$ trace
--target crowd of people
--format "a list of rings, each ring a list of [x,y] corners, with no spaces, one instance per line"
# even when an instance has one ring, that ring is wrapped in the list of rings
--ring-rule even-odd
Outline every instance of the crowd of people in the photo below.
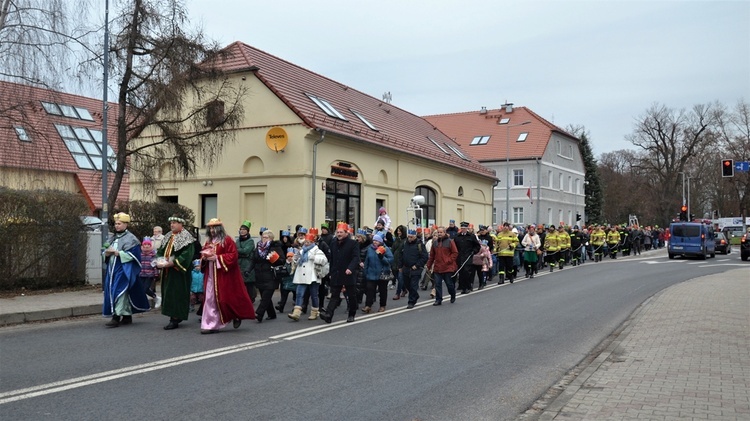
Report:
[[[662,228],[612,225],[568,226],[540,225],[512,226],[508,223],[492,226],[450,222],[448,226],[433,226],[429,228],[398,226],[393,229],[385,208],[381,208],[373,228],[356,229],[340,221],[333,231],[328,223],[308,228],[298,224],[294,231],[282,229],[278,240],[270,229],[261,227],[257,244],[250,233],[251,221],[243,221],[236,237],[229,236],[222,221],[216,218],[208,222],[203,245],[185,229],[185,220],[177,216],[169,218],[170,230],[165,236],[160,227],[154,227],[154,235],[140,241],[126,229],[131,217],[123,213],[114,214],[115,229],[103,253],[106,266],[103,314],[108,317],[107,328],[133,323],[132,314],[151,310],[148,296],[152,297],[156,309],[169,318],[165,330],[177,329],[193,310],[200,319],[202,334],[219,332],[231,322],[236,330],[243,320],[273,320],[285,312],[290,294],[293,302],[288,318],[296,322],[306,315],[307,320],[321,320],[330,324],[338,307],[346,301],[347,322],[353,322],[358,313],[385,312],[391,290],[391,300],[407,299],[407,308],[413,308],[420,298],[420,291],[430,290],[433,307],[442,305],[444,297],[453,303],[458,295],[485,288],[489,282],[513,283],[523,270],[525,278],[533,278],[541,270],[553,270],[625,255],[638,255],[644,250],[664,247],[670,233]],[[273,298],[277,289],[280,299],[274,305]],[[154,289],[159,283],[161,296]]]

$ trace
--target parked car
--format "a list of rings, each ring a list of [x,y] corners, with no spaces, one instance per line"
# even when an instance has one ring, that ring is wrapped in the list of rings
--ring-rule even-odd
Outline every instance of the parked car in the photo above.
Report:
[[[740,246],[740,252],[741,258],[743,261],[747,261],[750,256],[750,232],[748,232],[743,235],[741,239]]]
[[[725,234],[721,232],[717,232],[715,235],[715,253],[727,254],[731,253],[732,248],[730,243]]]

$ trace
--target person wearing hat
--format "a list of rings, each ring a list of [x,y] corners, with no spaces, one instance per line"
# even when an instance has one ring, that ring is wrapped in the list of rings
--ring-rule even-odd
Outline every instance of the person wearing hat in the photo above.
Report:
[[[521,242],[524,252],[525,278],[533,278],[537,270],[537,262],[541,253],[541,242],[534,225],[529,225],[528,229]]]
[[[320,249],[316,243],[317,238],[314,233],[308,233],[305,238],[302,248],[294,255],[293,271],[294,273],[293,282],[296,286],[296,296],[295,305],[292,313],[287,316],[297,322],[302,314],[303,301],[306,301],[306,296],[310,297],[312,306],[308,320],[316,320],[319,315],[319,294],[318,290],[323,276],[327,275],[326,270],[321,269],[328,265],[328,260],[324,252]]]
[[[356,296],[355,282],[360,263],[358,242],[350,237],[348,224],[342,222],[336,225],[335,237],[330,246],[331,257],[329,260],[330,274],[331,297],[325,310],[320,310],[320,319],[327,323],[331,323],[335,310],[341,302],[341,291],[346,287],[348,307],[348,315],[347,322],[354,322],[358,306]]]
[[[498,256],[500,268],[499,273],[498,284],[503,284],[507,279],[510,283],[514,282],[516,274],[513,260],[516,246],[518,243],[518,236],[510,230],[510,226],[507,222],[502,225],[502,231],[498,234],[496,251]]]
[[[324,242],[328,245],[332,242],[333,236],[330,232],[328,223],[322,223],[320,229],[320,236],[319,241],[323,241]]]
[[[189,312],[192,261],[194,253],[194,238],[184,227],[186,221],[180,216],[174,215],[169,218],[170,226],[170,232],[166,235],[161,247],[157,252],[157,267],[162,269],[160,275],[162,298],[162,314],[169,317],[169,323],[163,328],[167,330],[178,329],[180,321],[187,320]]]
[[[563,269],[565,264],[566,264],[570,261],[571,241],[569,233],[566,230],[564,225],[559,225],[557,234],[559,247],[558,256],[559,269]]]
[[[104,296],[102,311],[103,315],[112,319],[104,325],[111,328],[131,324],[133,314],[150,310],[150,305],[142,284],[138,278],[140,271],[141,243],[127,228],[131,220],[129,215],[124,213],[116,213],[114,217],[114,233],[109,237],[108,244],[103,253],[106,270],[103,284]]]
[[[408,292],[408,298],[407,309],[413,308],[419,298],[418,289],[424,267],[429,257],[426,247],[418,236],[416,230],[408,229],[406,237],[399,254],[400,270],[405,288]]]
[[[367,252],[362,268],[365,274],[366,286],[366,295],[365,306],[362,310],[365,314],[370,313],[375,300],[376,290],[379,295],[379,308],[378,312],[384,312],[386,308],[388,288],[388,277],[393,280],[392,268],[393,256],[391,249],[384,244],[384,239],[376,233],[373,237],[371,246],[368,247]]]
[[[432,245],[429,252],[429,258],[427,264],[427,270],[433,277],[435,288],[435,301],[432,306],[440,306],[443,299],[442,286],[444,280],[450,297],[450,302],[454,303],[456,299],[456,292],[454,282],[454,275],[457,269],[457,261],[459,254],[454,241],[446,233],[445,227],[438,227],[436,231],[437,237],[433,239]]]
[[[387,212],[386,208],[381,206],[378,210],[378,216],[376,220],[376,224],[374,225],[377,225],[377,221],[382,221],[383,223],[383,228],[387,233],[390,229],[391,225],[391,219]]]
[[[244,284],[238,261],[238,251],[234,240],[226,234],[222,221],[217,218],[212,218],[207,224],[206,235],[207,239],[201,251],[201,267],[204,274],[204,300],[201,321],[201,333],[205,334],[217,332],[223,328],[231,321],[235,329],[239,327],[243,319],[255,319],[254,309]]]
[[[572,265],[576,266],[583,263],[584,259],[585,252],[584,247],[585,238],[578,225],[575,225],[569,235],[570,240],[571,257]]]
[[[473,283],[476,267],[472,262],[473,256],[480,252],[480,243],[475,234],[469,232],[469,223],[464,221],[460,223],[459,233],[453,240],[458,251],[458,277],[459,287],[462,295],[473,291]]]
[[[456,225],[456,223],[454,219],[450,219],[448,227],[446,229],[446,234],[452,239],[453,239],[458,235],[459,229]]]
[[[257,295],[257,291],[255,287],[255,275],[253,259],[252,258],[255,246],[255,242],[250,234],[250,229],[252,225],[249,220],[244,220],[239,229],[238,236],[235,241],[237,247],[239,263],[239,269],[250,300],[254,302]]]
[[[153,264],[156,256],[156,252],[153,245],[153,240],[149,237],[144,237],[141,243],[140,271],[139,278],[140,281],[146,294],[154,300],[154,309],[159,309],[161,306],[161,297],[158,296],[155,291],[156,278],[158,271]]]
[[[375,228],[372,235],[379,235],[383,238],[384,242],[388,247],[392,247],[394,240],[394,238],[391,232],[385,228],[385,222],[380,218],[376,223]]]
[[[259,241],[253,254],[253,259],[256,278],[256,287],[260,295],[260,303],[256,309],[256,319],[259,324],[264,320],[263,317],[267,315],[266,321],[276,319],[276,313],[272,302],[273,294],[279,285],[280,279],[275,268],[284,265],[285,261],[286,251],[282,249],[281,243],[274,240],[274,233],[267,229],[262,232],[260,241]]]

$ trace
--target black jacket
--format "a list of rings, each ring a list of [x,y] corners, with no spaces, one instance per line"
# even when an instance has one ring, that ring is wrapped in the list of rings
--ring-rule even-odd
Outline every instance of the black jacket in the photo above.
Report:
[[[347,238],[342,241],[334,238],[330,245],[331,252],[330,267],[330,286],[354,285],[359,268],[360,258],[360,249],[357,241],[351,238]],[[350,276],[345,273],[348,268],[351,272]]]
[[[255,282],[255,286],[260,289],[275,289],[278,285],[279,279],[275,278],[272,266],[283,266],[286,260],[286,251],[283,250],[280,241],[272,241],[269,247],[268,253],[275,251],[280,256],[273,264],[265,258],[260,256],[258,250],[259,242],[253,253],[253,260],[256,277]]]
[[[429,256],[424,245],[418,237],[413,243],[405,239],[400,255],[400,259],[403,268],[411,269],[412,266],[416,266],[417,270],[421,270],[427,262]]]
[[[471,257],[480,251],[480,244],[475,234],[467,233],[463,235],[459,233],[454,239],[458,253],[458,266],[461,267],[465,261],[468,261],[465,266],[471,266]]]

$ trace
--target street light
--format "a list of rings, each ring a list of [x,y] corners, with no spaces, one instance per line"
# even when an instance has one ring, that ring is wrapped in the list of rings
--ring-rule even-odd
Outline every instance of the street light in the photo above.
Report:
[[[506,155],[506,222],[510,222],[510,214],[509,193],[511,184],[510,183],[510,168],[509,164],[510,150],[510,128],[530,124],[532,121],[526,121],[521,123],[506,126],[506,144],[507,148]]]

